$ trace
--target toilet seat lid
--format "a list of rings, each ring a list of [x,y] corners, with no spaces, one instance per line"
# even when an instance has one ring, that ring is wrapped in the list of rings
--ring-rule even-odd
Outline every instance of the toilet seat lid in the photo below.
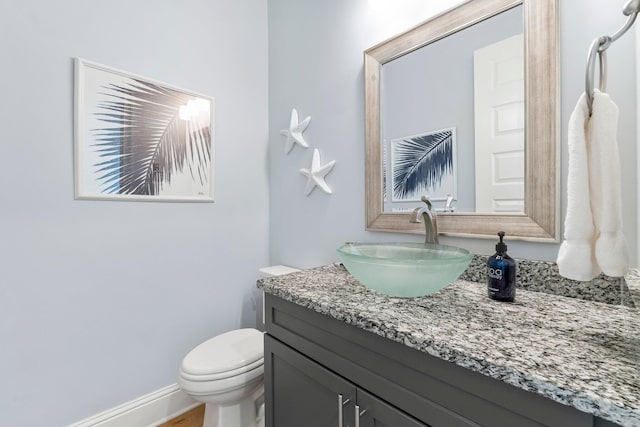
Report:
[[[251,365],[263,358],[264,349],[263,340],[263,335],[259,330],[247,328],[227,332],[210,339],[199,345],[186,355],[183,360],[181,368],[184,373],[192,375],[207,375],[223,373],[239,369]]]

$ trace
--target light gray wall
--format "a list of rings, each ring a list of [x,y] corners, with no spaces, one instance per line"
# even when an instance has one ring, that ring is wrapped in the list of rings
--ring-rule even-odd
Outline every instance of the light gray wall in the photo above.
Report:
[[[176,382],[177,370],[182,357],[195,345],[216,334],[256,322],[251,300],[258,268],[268,264],[267,99],[267,4],[261,0],[139,0],[135,1],[27,0],[3,3],[0,24],[2,66],[0,114],[2,121],[0,152],[0,366],[0,426],[64,426]],[[73,201],[73,59],[78,56],[215,97],[216,200],[215,204]]]
[[[342,1],[338,0],[269,0],[269,98],[271,209],[271,261],[299,267],[309,267],[336,261],[335,248],[345,241],[420,241],[420,236],[365,231],[364,203],[364,163],[363,50],[427,17],[397,12],[392,16],[372,11],[367,0]],[[615,32],[626,21],[621,12],[622,4],[614,4],[608,0],[590,0],[579,2],[560,1],[562,148],[562,219],[566,210],[566,174],[567,170],[566,123],[578,97],[582,93],[587,49],[594,37]],[[620,108],[619,140],[622,163],[623,219],[633,261],[637,259],[636,99],[635,44],[633,35],[626,35],[609,49],[609,92]],[[311,151],[296,147],[288,156],[283,153],[283,139],[277,131],[287,125],[291,107],[296,107],[302,116],[311,115],[312,121],[305,135],[311,145],[319,148],[327,160],[336,160],[336,166],[326,178],[335,194],[329,195],[315,191],[307,198],[302,192],[306,181],[297,171],[310,163]],[[508,249],[512,256],[520,258],[555,260],[560,245],[511,241]],[[494,241],[478,239],[443,238],[443,242],[464,247],[481,254],[493,253]]]

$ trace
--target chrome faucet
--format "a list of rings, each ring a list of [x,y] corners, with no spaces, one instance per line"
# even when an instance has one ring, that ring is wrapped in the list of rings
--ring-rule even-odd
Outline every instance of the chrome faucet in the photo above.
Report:
[[[410,222],[415,223],[419,223],[423,221],[425,225],[425,243],[435,244],[439,243],[437,227],[437,219],[435,210],[432,206],[431,202],[427,196],[422,196],[421,200],[427,205],[422,207],[414,209],[410,218]]]

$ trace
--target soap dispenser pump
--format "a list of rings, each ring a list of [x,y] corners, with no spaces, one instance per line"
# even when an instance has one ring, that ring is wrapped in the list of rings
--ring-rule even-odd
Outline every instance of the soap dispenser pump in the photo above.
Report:
[[[498,235],[500,239],[496,246],[496,253],[488,259],[487,266],[487,273],[488,295],[490,298],[501,301],[513,302],[515,298],[516,282],[516,262],[507,253],[507,246],[503,240],[505,235],[505,231],[500,231]]]

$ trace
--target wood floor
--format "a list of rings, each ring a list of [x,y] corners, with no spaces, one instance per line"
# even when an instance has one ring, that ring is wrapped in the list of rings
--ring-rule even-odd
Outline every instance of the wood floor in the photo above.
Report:
[[[205,405],[204,404],[196,407],[179,416],[164,423],[157,427],[202,427],[203,425]]]

